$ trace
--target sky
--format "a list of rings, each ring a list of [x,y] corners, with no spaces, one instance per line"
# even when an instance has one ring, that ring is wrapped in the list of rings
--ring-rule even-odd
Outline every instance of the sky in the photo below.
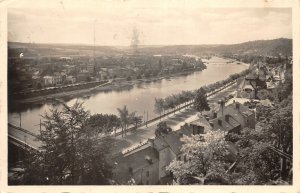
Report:
[[[292,38],[292,13],[290,8],[205,8],[190,3],[194,1],[176,1],[172,0],[160,1],[148,1],[142,0],[138,1],[122,0],[39,0],[24,0],[11,3],[8,9],[8,41],[19,42],[44,43],[90,44],[103,45],[126,46],[131,45],[134,28],[138,34],[139,44],[146,45],[177,45],[200,44],[232,44],[256,40],[283,38]]]

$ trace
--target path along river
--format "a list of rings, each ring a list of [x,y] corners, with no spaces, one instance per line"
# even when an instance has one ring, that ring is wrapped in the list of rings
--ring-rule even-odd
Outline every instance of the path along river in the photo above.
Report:
[[[209,60],[205,60],[207,67],[207,69],[184,76],[174,77],[153,82],[145,83],[141,83],[128,90],[122,91],[100,92],[92,94],[89,98],[75,98],[67,102],[67,105],[72,105],[77,100],[84,101],[84,105],[92,114],[97,113],[102,113],[117,114],[117,108],[121,108],[126,105],[130,112],[135,111],[146,119],[148,111],[148,120],[149,120],[157,116],[154,112],[154,104],[155,98],[163,98],[169,95],[181,92],[183,90],[193,90],[201,87],[201,86],[210,84],[228,78],[231,74],[238,73],[248,68],[248,64],[238,64],[222,58],[214,57]],[[20,124],[20,112],[21,114],[21,127],[34,133],[38,133],[40,120],[42,115],[51,108],[61,108],[58,105],[54,106],[51,104],[45,104],[39,107],[29,108],[21,111],[9,112],[8,117],[8,121],[14,125],[19,126]]]

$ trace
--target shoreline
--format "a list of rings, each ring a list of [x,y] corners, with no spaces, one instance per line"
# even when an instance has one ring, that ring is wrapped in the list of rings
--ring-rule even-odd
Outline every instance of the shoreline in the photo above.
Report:
[[[187,71],[170,74],[157,77],[138,79],[128,81],[124,78],[109,80],[109,82],[104,84],[89,88],[80,89],[69,91],[65,91],[58,93],[50,94],[22,99],[10,100],[9,105],[10,112],[17,112],[21,111],[25,109],[29,109],[42,106],[48,104],[57,105],[58,103],[55,99],[60,99],[67,102],[73,99],[85,99],[90,97],[93,95],[100,93],[116,92],[120,92],[133,89],[137,85],[144,83],[148,83],[153,82],[160,81],[164,79],[168,79],[176,77],[185,76],[192,74],[196,72],[200,72],[207,69],[207,65],[203,70],[202,68],[190,69]],[[224,59],[228,61],[227,57],[222,59]],[[247,65],[245,64],[238,64],[241,65]],[[210,64],[207,61],[206,64]]]
[[[204,70],[207,68],[203,68],[205,69],[196,69],[191,71],[181,72],[175,73],[170,75],[166,75],[158,77],[147,78],[132,80],[128,81],[123,79],[119,80],[111,80],[108,84],[100,85],[91,88],[74,90],[72,91],[65,91],[58,93],[44,95],[33,97],[22,99],[17,99],[13,101],[11,101],[12,109],[16,109],[14,108],[19,106],[24,107],[33,105],[34,106],[38,106],[43,105],[49,103],[57,103],[52,99],[61,99],[65,101],[69,101],[76,98],[87,98],[94,94],[104,92],[108,92],[129,90],[131,89],[136,85],[143,83],[147,83],[159,81],[165,79],[187,75]]]

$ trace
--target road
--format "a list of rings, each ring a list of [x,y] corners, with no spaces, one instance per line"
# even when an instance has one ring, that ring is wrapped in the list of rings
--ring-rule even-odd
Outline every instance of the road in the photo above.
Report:
[[[118,136],[113,138],[112,154],[116,154],[120,152],[124,152],[142,144],[150,138],[155,138],[155,130],[160,120],[158,120],[148,124],[148,127],[145,126],[141,127],[134,131],[126,133],[126,135],[122,137],[122,135],[118,135]],[[162,121],[164,121],[174,130],[179,130],[180,126],[195,120],[197,119],[197,111],[190,107],[185,109],[184,109],[166,117],[162,118]],[[223,90],[212,96],[208,97],[209,104],[212,109],[218,109],[218,104],[215,103],[232,93],[236,91],[236,84],[233,85]]]
[[[155,130],[160,120],[158,120],[151,123],[146,126],[141,127],[134,131],[126,133],[126,134],[123,138],[121,134],[113,138],[113,143],[112,152],[116,153],[127,150],[144,142],[150,138],[154,138],[155,134]],[[175,113],[160,119],[166,122],[168,126],[169,126],[174,130],[179,130],[180,126],[186,123],[193,121],[197,119],[197,113],[194,109],[190,108],[186,108]],[[13,138],[24,142],[30,146],[37,148],[41,146],[41,141],[36,140],[36,136],[32,133],[24,129],[20,129],[20,128],[10,125],[8,127],[8,135]],[[235,84],[223,90],[212,96],[208,97],[211,108],[218,108],[216,104],[217,101],[228,95],[236,90],[236,86]]]
[[[36,135],[24,129],[21,129],[12,125],[8,124],[8,136],[13,139],[15,140],[13,141],[19,141],[24,143],[28,146],[33,147],[31,148],[37,149],[42,146],[41,142],[36,139]]]

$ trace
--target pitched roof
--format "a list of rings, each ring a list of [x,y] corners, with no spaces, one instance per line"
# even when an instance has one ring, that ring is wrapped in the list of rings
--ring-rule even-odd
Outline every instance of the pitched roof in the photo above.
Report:
[[[197,120],[193,121],[189,124],[194,125],[195,125],[199,126],[204,127],[204,132],[206,132],[212,129],[211,125],[209,123],[206,119],[205,117],[201,116],[199,116]]]
[[[193,133],[189,129],[185,127],[181,127],[179,130],[173,131],[167,134],[157,137],[153,140],[154,148],[158,151],[159,151],[165,148],[170,148],[177,156],[179,153],[183,143],[182,142],[180,139],[183,135],[189,136]]]
[[[235,128],[239,126],[240,124],[236,122],[234,125],[231,124],[224,119],[217,118],[213,120],[213,126],[214,130],[220,130],[229,132],[230,131]],[[220,125],[219,121],[220,119],[221,123]]]
[[[167,147],[168,147],[168,145],[165,141],[162,136],[158,136],[160,137],[156,137],[153,142],[154,144],[154,148],[158,150],[156,151],[159,151]]]
[[[228,114],[232,116],[232,117],[236,117],[235,116],[237,113],[248,116],[254,113],[254,112],[250,110],[247,106],[245,106],[238,102],[233,102],[235,103],[230,104],[224,108],[228,108],[227,109]],[[236,105],[237,106],[238,104],[239,108],[237,109]]]
[[[244,116],[249,116],[253,114],[254,112],[252,111],[247,107],[238,102],[235,102],[228,105],[223,108],[227,109],[223,111],[227,113],[222,117],[222,116],[215,118],[217,119],[212,120],[214,130],[218,130],[219,129],[225,131],[229,131],[235,128],[240,126],[240,123],[236,120],[238,120],[237,117]],[[228,119],[224,118],[227,116]]]
[[[240,77],[237,81],[237,86],[238,88],[242,88],[244,86],[245,82],[245,78],[243,76],[241,79]]]
[[[228,123],[234,127],[238,127],[240,124],[240,123],[236,121],[233,117],[229,115]]]
[[[131,168],[133,173],[152,164],[158,164],[158,152],[150,145],[145,145],[145,148],[143,148],[138,151],[115,158],[114,161],[116,165],[114,172],[119,175],[116,175],[116,179],[122,183],[126,183],[130,180],[131,176],[130,168]]]
[[[182,142],[180,139],[182,137],[177,133],[173,132],[165,136],[164,137],[165,142],[169,145],[170,149],[177,155],[180,153],[180,149],[181,149],[183,143]]]
[[[246,76],[246,79],[257,79],[258,77],[258,75],[254,72],[251,73]]]

